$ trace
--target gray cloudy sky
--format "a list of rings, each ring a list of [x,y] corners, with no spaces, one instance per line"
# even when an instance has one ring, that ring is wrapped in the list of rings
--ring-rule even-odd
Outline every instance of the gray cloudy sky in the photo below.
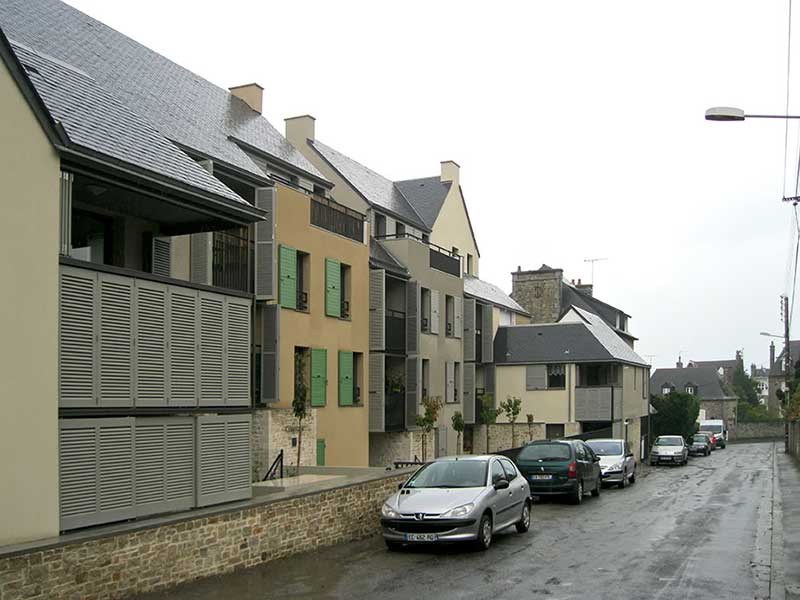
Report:
[[[685,359],[729,358],[741,347],[748,362],[767,363],[769,342],[758,331],[781,332],[778,296],[790,286],[788,257],[793,249],[791,206],[782,204],[784,131],[782,121],[704,122],[702,113],[710,105],[733,105],[752,112],[782,113],[785,100],[787,0],[505,2],[347,2],[341,1],[213,2],[70,0],[71,4],[223,87],[256,81],[265,87],[265,116],[282,131],[284,117],[307,113],[317,117],[317,137],[394,180],[437,174],[440,160],[454,159],[462,166],[462,182],[481,251],[481,276],[510,291],[510,270],[547,264],[564,268],[567,278],[591,278],[587,257],[609,257],[596,268],[596,295],[630,313],[640,355],[654,354],[654,366],[670,366],[681,349]],[[800,83],[791,106],[800,113]]]

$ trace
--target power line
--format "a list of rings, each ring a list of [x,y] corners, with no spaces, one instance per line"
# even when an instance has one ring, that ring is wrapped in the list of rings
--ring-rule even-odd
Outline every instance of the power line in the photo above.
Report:
[[[789,0],[788,19],[787,50],[786,96],[785,115],[789,115],[790,93],[791,56],[792,10],[792,0]],[[783,174],[783,196],[786,197],[786,171],[788,159],[788,137],[789,121],[787,118],[785,122],[784,159]]]

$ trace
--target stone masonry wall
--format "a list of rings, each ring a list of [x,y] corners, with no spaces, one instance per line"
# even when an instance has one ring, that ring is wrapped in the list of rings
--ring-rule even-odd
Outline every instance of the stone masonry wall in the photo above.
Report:
[[[544,423],[534,423],[530,433],[527,422],[514,424],[514,437],[512,441],[510,424],[496,424],[490,425],[489,451],[494,452],[519,447],[530,441],[546,439],[546,428]],[[486,425],[474,425],[472,453],[477,455],[486,453]]]
[[[564,272],[560,269],[541,269],[536,271],[519,271],[512,273],[512,290],[511,297],[530,313],[532,323],[553,323],[558,320],[561,310],[561,284]]]
[[[422,461],[422,433],[418,431],[404,431],[402,432],[380,433],[370,433],[370,446],[369,450],[370,466],[381,467],[391,466],[396,461],[403,460],[412,461],[415,456]],[[431,432],[426,442],[427,458],[434,458],[436,449],[435,442],[435,432]]]
[[[737,425],[737,408],[738,400],[711,400],[701,401],[700,408],[705,410],[707,420],[724,418],[730,437],[735,437]]]
[[[737,423],[735,434],[730,436],[731,439],[741,440],[754,439],[783,439],[785,435],[785,425],[783,421],[775,422],[744,423],[742,422]]]
[[[0,600],[32,599],[37,600],[110,600],[155,590],[162,590],[187,581],[251,567],[294,554],[370,536],[379,533],[379,512],[383,502],[408,475],[391,475],[386,478],[213,516],[200,518],[175,524],[0,559]]]
[[[297,462],[297,447],[292,445],[292,439],[297,438],[298,432],[297,423],[290,409],[268,408],[254,411],[252,426],[252,459],[254,480],[258,480],[263,477],[280,451],[284,449],[284,467],[294,467]],[[303,430],[301,452],[301,466],[316,466],[316,411],[312,409],[308,411],[308,416],[303,422]]]
[[[264,408],[260,408],[253,412],[251,424],[251,439],[252,461],[253,481],[259,481],[265,474],[271,463],[268,462],[269,452],[269,422],[268,409]]]

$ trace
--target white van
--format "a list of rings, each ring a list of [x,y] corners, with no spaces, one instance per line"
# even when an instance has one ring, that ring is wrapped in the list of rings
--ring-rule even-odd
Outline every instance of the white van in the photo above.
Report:
[[[699,431],[713,432],[715,439],[717,448],[725,448],[727,440],[728,433],[724,426],[724,423],[722,419],[711,419],[709,420],[701,420],[699,423]]]

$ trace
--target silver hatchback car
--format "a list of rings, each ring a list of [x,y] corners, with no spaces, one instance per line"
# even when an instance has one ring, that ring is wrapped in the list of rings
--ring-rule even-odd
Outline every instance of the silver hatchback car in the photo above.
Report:
[[[593,439],[586,442],[600,459],[600,464],[603,484],[615,484],[622,488],[635,482],[636,474],[636,463],[634,455],[628,442],[622,439]]]
[[[473,541],[480,549],[489,549],[494,533],[512,525],[522,534],[529,529],[531,520],[530,488],[525,478],[521,476],[511,460],[503,456],[485,455],[440,458],[421,467],[387,499],[382,508],[381,524],[385,541],[389,550],[394,550],[406,543],[427,543]]]

